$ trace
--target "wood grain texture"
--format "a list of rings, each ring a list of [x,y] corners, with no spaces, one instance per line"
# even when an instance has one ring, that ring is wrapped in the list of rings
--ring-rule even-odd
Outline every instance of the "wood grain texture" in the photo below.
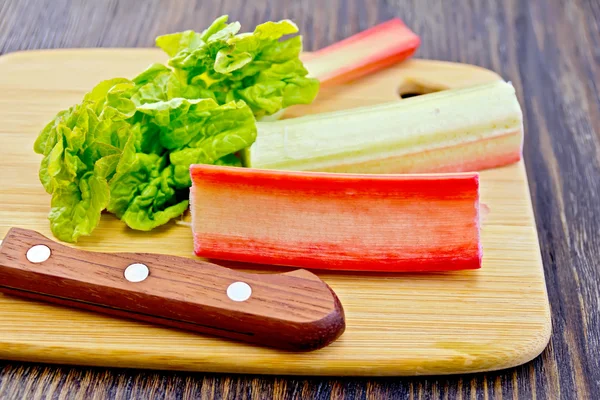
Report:
[[[597,350],[600,345],[599,294],[598,290],[600,247],[599,185],[600,167],[600,103],[597,83],[600,77],[600,5],[595,0],[469,1],[440,2],[432,0],[346,1],[193,1],[114,1],[22,0],[0,1],[0,51],[4,53],[24,49],[76,47],[151,46],[155,35],[188,28],[201,29],[219,13],[226,12],[246,25],[283,17],[293,18],[304,32],[306,49],[315,50],[396,15],[424,38],[417,56],[476,64],[495,70],[516,85],[526,116],[525,156],[553,315],[554,333],[549,348],[532,363],[500,372],[460,376],[401,379],[316,379],[195,374],[64,367],[8,363],[0,371],[0,398],[23,398],[358,398],[439,399],[498,398],[551,399],[593,398],[600,390],[600,361]]]
[[[90,252],[63,245],[34,231],[11,227],[0,245],[0,292],[10,295],[142,321],[198,333],[292,351],[306,351],[318,349],[329,344],[343,333],[345,326],[343,309],[335,293],[313,273],[301,268],[283,273],[263,274],[249,273],[194,259],[154,253]],[[139,262],[148,268],[148,276],[141,281],[130,282],[126,277],[126,268]],[[229,296],[229,286],[235,282],[248,284],[251,291],[247,300],[235,301]],[[31,248],[42,245],[49,249],[49,259],[30,263],[28,253]]]
[[[412,375],[462,373],[505,368],[526,362],[537,356],[547,344],[550,332],[550,315],[536,231],[523,163],[519,162],[505,167],[481,172],[479,178],[480,201],[491,210],[481,223],[482,268],[458,273],[402,274],[345,273],[321,270],[318,275],[335,291],[344,307],[347,323],[345,334],[326,348],[309,354],[291,354],[164,329],[0,296],[0,358],[60,363],[223,372],[318,375]],[[120,50],[87,50],[13,52],[0,59],[0,101],[6,104],[0,111],[6,145],[0,164],[0,180],[7,182],[0,190],[5,200],[0,210],[0,237],[12,226],[33,229],[49,237],[49,200],[37,176],[41,157],[30,150],[38,132],[56,112],[56,107],[76,101],[102,77],[129,76],[164,56],[156,49]],[[467,65],[421,60],[412,60],[345,86],[340,95],[331,87],[325,100],[328,107],[343,109],[346,103],[335,98],[353,99],[359,105],[373,105],[399,98],[395,88],[407,81],[440,89],[469,85],[484,80],[497,80],[499,76],[488,70]],[[121,221],[106,213],[92,236],[80,238],[76,247],[94,251],[154,252],[183,256],[193,255],[193,242],[190,228],[175,221],[150,232],[126,230]],[[305,106],[303,112],[319,113],[320,98],[309,108]],[[14,79],[28,70],[27,78]],[[378,90],[383,82],[390,90]]]

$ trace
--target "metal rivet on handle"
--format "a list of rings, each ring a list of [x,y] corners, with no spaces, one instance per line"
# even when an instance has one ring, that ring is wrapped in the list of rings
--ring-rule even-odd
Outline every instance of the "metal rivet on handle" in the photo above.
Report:
[[[135,263],[128,266],[125,270],[124,275],[127,280],[131,282],[141,282],[145,280],[149,275],[149,268],[145,264],[139,263]]]
[[[51,251],[49,247],[45,245],[36,245],[27,250],[26,256],[29,261],[33,263],[41,263],[49,259],[50,255],[51,255]]]
[[[250,298],[252,291],[251,287],[247,283],[243,282],[235,282],[228,286],[227,293],[228,296],[231,300],[240,302],[248,300]]]

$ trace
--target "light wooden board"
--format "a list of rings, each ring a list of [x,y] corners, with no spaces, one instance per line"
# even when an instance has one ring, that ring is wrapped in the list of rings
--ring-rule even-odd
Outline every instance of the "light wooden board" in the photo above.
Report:
[[[483,268],[475,271],[421,275],[383,275],[360,273],[318,273],[338,294],[346,312],[347,330],[338,341],[323,349],[308,353],[287,353],[46,304],[0,296],[0,358],[70,364],[225,372],[318,375],[405,375],[462,373],[499,369],[517,365],[535,358],[547,345],[551,330],[549,305],[525,170],[522,162],[508,167],[481,172],[481,200],[491,209],[482,226],[484,257]],[[32,146],[39,130],[60,110],[80,100],[84,92],[103,79],[117,76],[132,77],[152,62],[166,60],[159,51],[152,49],[94,49],[26,52],[0,56],[0,239],[13,226],[34,229],[51,237],[47,218],[50,197],[44,191],[37,177],[40,156],[33,152]],[[349,85],[323,90],[314,105],[290,108],[287,115],[292,116],[378,103],[398,99],[398,91],[437,90],[499,79],[493,72],[470,66],[421,60],[413,60]],[[93,236],[82,239],[78,246],[88,250],[157,252],[192,257],[192,236],[188,227],[173,223],[149,233],[133,232],[109,215],[105,215]]]

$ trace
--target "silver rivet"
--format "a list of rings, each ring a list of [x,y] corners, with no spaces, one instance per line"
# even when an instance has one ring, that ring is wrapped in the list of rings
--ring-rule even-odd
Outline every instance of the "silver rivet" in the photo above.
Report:
[[[33,263],[41,263],[49,259],[50,255],[51,255],[51,251],[49,247],[45,245],[36,245],[27,250],[26,256],[29,261]]]
[[[145,264],[139,263],[135,263],[128,266],[125,270],[124,275],[127,280],[131,282],[142,282],[148,277],[149,273],[149,268]]]
[[[247,283],[243,282],[235,282],[228,286],[227,293],[228,296],[231,300],[240,302],[248,300],[250,298],[252,291],[251,287]]]

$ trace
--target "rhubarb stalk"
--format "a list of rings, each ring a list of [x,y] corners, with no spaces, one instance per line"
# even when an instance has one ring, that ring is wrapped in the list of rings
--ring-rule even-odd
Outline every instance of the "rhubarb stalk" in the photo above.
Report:
[[[399,175],[346,174],[252,169],[199,164],[191,166],[192,187],[190,199],[195,253],[200,257],[254,263],[332,270],[386,271],[392,272],[460,270],[481,268],[481,254],[479,223],[479,173]]]
[[[311,76],[318,79],[322,86],[341,84],[354,80],[394,64],[405,60],[413,55],[420,45],[420,37],[413,32],[399,19],[395,18],[359,33],[312,53],[304,59],[304,63]]]
[[[495,82],[464,88],[447,90],[383,104],[301,117],[266,123],[258,123],[258,133],[256,141],[242,153],[244,165],[251,168],[356,173],[415,173],[476,171],[506,165],[520,160],[522,152],[523,132],[522,112],[513,85],[500,80]]]

